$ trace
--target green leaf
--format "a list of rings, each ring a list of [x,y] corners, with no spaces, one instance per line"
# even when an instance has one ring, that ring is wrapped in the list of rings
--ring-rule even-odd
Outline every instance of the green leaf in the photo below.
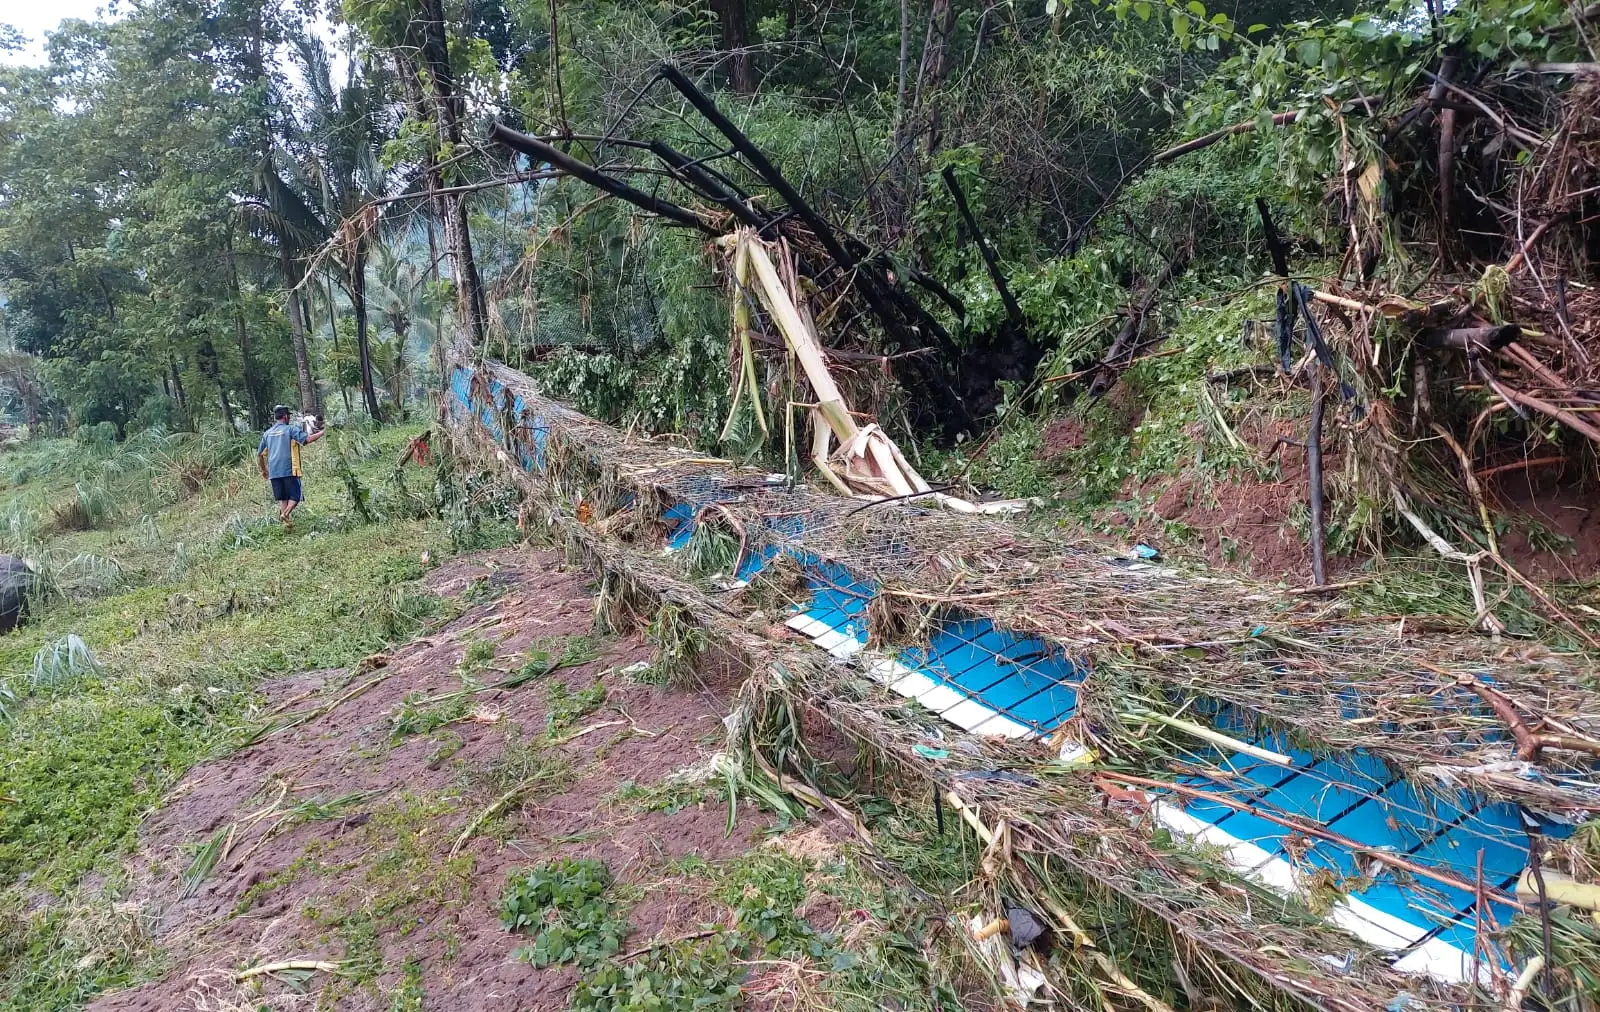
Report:
[[[1250,25],[1247,30],[1247,34],[1255,34],[1269,29],[1269,25],[1258,23]]]
[[[1207,17],[1207,12],[1204,4],[1197,0],[1190,0],[1187,4],[1187,10],[1193,14],[1197,18],[1203,20]]]
[[[1296,53],[1299,60],[1306,66],[1316,66],[1321,62],[1322,50],[1321,43],[1315,39],[1304,39],[1296,46]]]
[[[1152,4],[1146,0],[1137,0],[1133,4],[1134,13],[1143,21],[1148,21],[1152,13]]]

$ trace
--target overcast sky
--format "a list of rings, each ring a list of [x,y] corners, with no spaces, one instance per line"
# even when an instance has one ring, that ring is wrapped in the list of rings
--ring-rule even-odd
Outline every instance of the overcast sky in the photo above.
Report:
[[[0,62],[40,64],[44,59],[44,33],[57,28],[62,20],[72,18],[91,20],[101,16],[99,12],[109,5],[109,0],[0,0],[0,22],[12,25],[28,37],[31,46],[22,53],[0,53]]]

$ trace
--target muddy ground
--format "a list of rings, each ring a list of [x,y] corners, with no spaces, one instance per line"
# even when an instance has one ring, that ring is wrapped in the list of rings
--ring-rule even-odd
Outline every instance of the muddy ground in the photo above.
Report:
[[[587,576],[550,555],[519,549],[453,560],[428,575],[429,588],[464,605],[445,627],[352,670],[312,672],[268,687],[267,717],[310,717],[190,773],[145,827],[134,869],[137,891],[171,957],[171,971],[160,981],[96,1000],[96,1011],[285,1008],[391,1009],[399,1005],[412,981],[425,981],[427,1009],[478,1010],[565,1008],[577,977],[571,968],[540,970],[512,953],[527,942],[502,928],[497,907],[509,873],[558,856],[596,857],[636,896],[628,945],[683,936],[727,917],[704,878],[682,872],[679,859],[691,854],[713,862],[756,846],[771,817],[746,809],[728,836],[726,806],[716,801],[651,807],[629,802],[718,750],[732,675],[694,691],[668,691],[624,671],[650,653],[638,635],[597,642],[598,657],[513,689],[479,692],[462,701],[418,702],[514,676],[530,656],[589,643],[593,605]],[[337,961],[340,970],[259,974],[243,986],[235,978],[242,970],[284,960]],[[549,700],[561,704],[603,685],[605,702],[551,730]],[[482,823],[451,858],[464,829],[480,816]],[[207,842],[215,859],[201,878]]]
[[[1129,477],[1122,486],[1119,505],[1103,511],[1105,525],[1126,528],[1125,537],[1160,544],[1165,532],[1158,521],[1179,522],[1188,530],[1187,548],[1215,568],[1239,570],[1258,577],[1298,584],[1310,583],[1309,510],[1303,421],[1295,419],[1247,417],[1236,433],[1263,463],[1277,462],[1272,478],[1255,478],[1239,469],[1224,481],[1195,474],[1180,474],[1139,482]],[[1527,467],[1515,460],[1478,473],[1487,506],[1510,521],[1498,544],[1505,558],[1528,575],[1542,581],[1588,581],[1600,570],[1600,507],[1584,476],[1542,457]],[[1086,444],[1082,422],[1069,417],[1054,420],[1042,430],[1040,459],[1047,463]],[[1328,516],[1335,519],[1341,512],[1343,454],[1336,443],[1324,448]],[[1369,560],[1361,553],[1342,555],[1331,547],[1326,566],[1331,579],[1341,579],[1360,569]],[[1123,503],[1149,502],[1149,512],[1130,525]],[[1192,434],[1197,439],[1204,435],[1197,427]]]

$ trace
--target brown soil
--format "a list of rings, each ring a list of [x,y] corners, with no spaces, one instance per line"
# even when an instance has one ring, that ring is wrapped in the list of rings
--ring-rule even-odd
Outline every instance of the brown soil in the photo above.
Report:
[[[1228,481],[1210,481],[1190,475],[1162,478],[1139,485],[1130,480],[1122,487],[1124,501],[1154,499],[1153,513],[1163,520],[1184,522],[1196,536],[1190,546],[1161,546],[1161,525],[1149,522],[1129,525],[1119,509],[1104,519],[1124,524],[1128,539],[1144,539],[1178,555],[1192,547],[1213,567],[1242,569],[1255,576],[1280,579],[1292,584],[1310,584],[1310,550],[1290,516],[1308,502],[1305,447],[1304,419],[1245,418],[1236,431],[1260,456],[1277,460],[1278,480],[1261,482],[1238,474]],[[1491,509],[1510,518],[1511,529],[1499,539],[1503,556],[1527,575],[1538,580],[1593,581],[1600,577],[1600,499],[1591,488],[1575,487],[1570,476],[1552,468],[1500,472],[1483,483]],[[1048,460],[1082,439],[1082,431],[1057,422],[1046,430],[1046,449],[1040,456]],[[1363,558],[1330,556],[1326,564],[1331,579],[1350,573],[1361,565]],[[1329,477],[1339,474],[1343,455],[1332,445],[1324,450],[1324,468]],[[1336,509],[1337,481],[1328,481],[1328,510]]]
[[[146,825],[132,870],[139,900],[171,954],[173,969],[163,980],[101,998],[89,1008],[99,1011],[289,1008],[389,1009],[408,957],[424,969],[429,1009],[564,1009],[577,976],[572,970],[540,970],[511,955],[526,940],[503,931],[496,908],[509,872],[559,856],[600,857],[620,883],[643,886],[644,899],[630,913],[633,945],[655,936],[676,937],[725,916],[709,896],[707,880],[674,873],[668,865],[688,853],[714,860],[743,852],[768,820],[754,812],[741,814],[736,833],[725,837],[726,811],[719,805],[689,805],[671,815],[604,800],[628,780],[646,786],[703,759],[720,745],[728,683],[685,694],[640,685],[615,672],[649,652],[638,636],[610,642],[599,659],[514,690],[480,693],[473,714],[436,731],[392,739],[393,716],[409,693],[433,696],[462,688],[458,666],[474,640],[494,642],[497,656],[479,676],[490,683],[514,673],[535,638],[584,634],[591,628],[592,601],[583,574],[567,568],[553,555],[512,550],[448,562],[426,581],[438,593],[457,594],[485,578],[500,597],[472,606],[445,627],[353,672],[313,672],[271,685],[264,715],[314,713],[313,719],[190,772]],[[570,776],[553,795],[531,788],[499,818],[489,818],[452,861],[448,853],[469,822],[524,774],[515,771],[489,784],[487,772],[528,752],[507,751],[545,732],[547,685],[553,680],[576,692],[599,681],[608,690],[606,705],[575,723],[558,749],[570,765]],[[301,996],[269,977],[258,994],[234,984],[236,970],[285,959],[378,962],[384,969],[367,987],[319,971]],[[180,878],[199,844],[234,826],[224,856],[191,896],[183,899]],[[353,793],[364,796],[327,817],[303,821],[288,817],[297,804]],[[366,950],[354,944],[366,924]]]
[[[1285,482],[1215,484],[1207,494],[1193,478],[1181,477],[1165,487],[1158,496],[1153,509],[1164,520],[1180,521],[1192,528],[1212,565],[1237,565],[1259,576],[1298,574],[1309,583],[1310,549],[1298,536],[1289,518],[1291,510],[1304,499],[1304,487]]]
[[[1591,581],[1600,578],[1600,494],[1591,488],[1573,487],[1558,470],[1503,472],[1490,478],[1484,491],[1494,506],[1524,520],[1499,540],[1503,556],[1529,576],[1541,580]],[[1534,537],[1533,526],[1543,527],[1546,536]]]
[[[1084,425],[1078,419],[1069,417],[1056,419],[1045,426],[1041,434],[1041,443],[1040,458],[1047,461],[1069,451],[1082,447],[1086,441]]]
[[[1159,524],[1142,524],[1129,530],[1129,536],[1150,539],[1165,549],[1197,550],[1212,567],[1243,569],[1255,576],[1308,584],[1311,580],[1310,548],[1295,527],[1291,514],[1308,501],[1304,446],[1277,443],[1280,438],[1302,442],[1304,434],[1292,419],[1248,419],[1238,427],[1238,435],[1263,456],[1275,447],[1279,476],[1276,481],[1256,481],[1241,475],[1226,481],[1211,481],[1188,474],[1152,481],[1142,488],[1127,486],[1124,498],[1155,497],[1153,512],[1162,520],[1183,522],[1193,533],[1194,541],[1185,546],[1161,546]],[[1330,575],[1346,572],[1358,565],[1359,559],[1328,557],[1327,568]],[[1324,453],[1324,469],[1328,475],[1338,474],[1342,455],[1330,446]],[[1327,509],[1333,510],[1334,482],[1329,482]]]

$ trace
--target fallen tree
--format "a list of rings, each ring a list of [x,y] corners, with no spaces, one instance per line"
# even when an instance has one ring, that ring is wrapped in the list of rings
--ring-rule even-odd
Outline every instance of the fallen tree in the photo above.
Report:
[[[498,121],[491,126],[489,139],[675,226],[689,228],[716,239],[747,228],[763,241],[784,241],[793,252],[796,271],[817,287],[820,302],[831,305],[859,304],[859,312],[834,316],[871,322],[872,327],[847,326],[855,343],[897,361],[895,377],[906,389],[924,427],[949,438],[979,429],[1000,399],[999,380],[1030,380],[1043,354],[1043,344],[1034,339],[990,247],[952,179],[947,181],[958,199],[966,226],[983,252],[986,268],[1008,310],[1004,323],[990,331],[970,332],[964,304],[936,279],[916,269],[901,269],[865,241],[840,231],[793,186],[761,149],[718,109],[716,103],[674,66],[664,64],[648,87],[666,81],[730,144],[727,149],[696,159],[658,139],[580,138],[566,135],[532,136]],[[649,152],[661,163],[650,171],[665,175],[690,198],[682,204],[642,190],[564,149],[583,142]],[[719,161],[752,176],[776,195],[777,201],[757,201],[719,167]],[[959,332],[959,338],[912,292],[915,287],[944,305]]]

